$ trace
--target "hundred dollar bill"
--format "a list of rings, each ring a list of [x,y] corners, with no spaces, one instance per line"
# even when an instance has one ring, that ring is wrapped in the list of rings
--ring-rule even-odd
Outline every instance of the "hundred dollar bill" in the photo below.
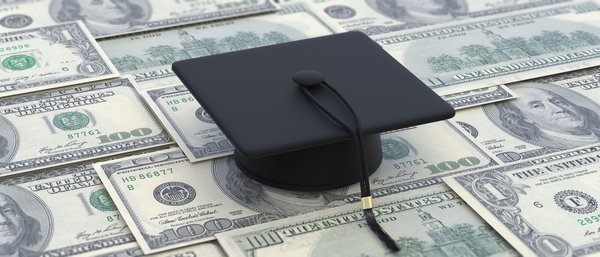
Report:
[[[192,23],[201,22],[267,12],[276,10],[276,6],[269,0],[258,0],[246,1],[224,0],[190,1],[168,0],[155,1],[147,0],[105,0],[101,1],[89,0],[47,0],[45,1],[25,2],[0,9],[0,32],[40,26],[57,23],[81,20],[96,38],[112,36],[140,31],[150,30]]]
[[[467,109],[458,112],[454,119],[465,130],[461,130],[472,139],[483,144],[490,153],[498,157],[502,162],[506,163],[582,146],[600,143],[600,68],[591,68],[583,70],[512,84],[508,84],[510,88],[518,94],[520,98],[481,107]]]
[[[177,84],[181,83],[170,67],[176,61],[263,46],[330,34],[334,32],[308,12],[292,12],[288,9],[285,14],[273,14],[192,26],[162,31],[129,36],[112,39],[100,42],[100,44],[120,72],[133,75],[137,83],[146,88]],[[302,6],[297,4],[284,9],[298,8]]]
[[[140,246],[146,254],[158,252],[214,239],[213,235],[222,231],[249,226],[312,211],[360,201],[360,189],[358,184],[330,191],[320,192],[303,192],[283,190],[263,185],[250,179],[237,168],[232,157],[220,158],[192,164],[178,148],[163,151],[95,164],[95,168],[130,226]],[[371,190],[375,197],[386,196],[442,184],[440,176],[494,166],[496,162],[488,156],[476,145],[471,143],[445,121],[382,135],[383,161],[380,167],[371,177]],[[426,141],[420,140],[426,136],[431,139]]]
[[[486,0],[446,0],[442,1],[432,0],[403,1],[369,0],[346,1],[341,0],[312,0],[312,7],[321,18],[336,28],[339,32],[346,31],[360,31],[371,36],[380,36],[387,33],[392,33],[408,29],[458,20],[504,13],[521,10],[568,1],[569,0],[524,0],[508,1]]]
[[[401,249],[398,253],[390,253],[367,226],[363,212],[355,206],[343,206],[323,211],[299,216],[223,233],[216,235],[219,242],[230,257],[264,257],[275,256],[282,257],[291,256],[298,257],[307,256],[350,257],[373,256],[468,256],[473,257],[498,256],[519,256],[506,241],[505,241],[453,192],[442,184],[428,190],[420,191],[407,195],[383,198],[373,210],[379,223]]]
[[[448,103],[456,110],[468,108],[503,101],[511,99],[518,97],[516,93],[515,93],[505,85],[500,85],[498,86],[493,86],[477,89],[441,96]]]
[[[502,84],[584,68],[600,65],[600,26],[597,21],[600,10],[600,1],[580,1],[566,4],[554,5],[506,14],[479,18],[446,24],[432,26],[385,35],[375,39],[393,56],[425,83],[439,94],[446,94],[494,85]]]
[[[135,240],[90,163],[63,168],[0,179],[0,229],[2,256],[68,256],[118,250],[135,244]]]
[[[146,102],[175,141],[186,155],[191,162],[195,162],[227,155],[233,154],[233,146],[217,126],[211,118],[195,99],[185,86],[181,85],[177,85],[145,90],[138,88]]]
[[[117,77],[119,76],[118,72],[89,33],[81,23],[73,22],[5,33],[0,33],[0,71],[2,75],[0,79],[0,97],[28,92],[60,87],[75,84]]]
[[[228,257],[223,250],[217,242],[213,241],[214,242],[207,242],[179,248],[173,250],[167,251],[161,253],[150,255],[153,257]],[[143,254],[142,250],[138,247],[133,247],[126,249],[112,252],[104,254],[99,254],[93,255],[96,257],[135,257],[148,256]]]
[[[500,169],[493,170],[489,169],[444,178],[445,182],[463,198],[470,206],[523,255],[528,256],[597,256],[600,251],[600,212],[598,208],[600,175],[600,147],[596,146],[537,159],[536,164],[523,168],[514,165]]]
[[[0,176],[4,176],[112,155],[160,146],[171,143],[169,136],[146,108],[141,97],[135,89],[130,79],[123,78],[115,80],[56,89],[0,99]]]

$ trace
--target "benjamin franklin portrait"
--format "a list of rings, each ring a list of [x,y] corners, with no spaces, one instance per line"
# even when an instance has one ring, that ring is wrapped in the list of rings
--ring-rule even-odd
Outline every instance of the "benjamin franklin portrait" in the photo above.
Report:
[[[105,35],[116,34],[129,31],[137,25],[142,24],[149,19],[151,10],[151,5],[148,0],[52,0],[50,8],[50,12],[54,19],[59,22],[63,22],[79,20],[83,21],[94,35]]]
[[[522,140],[535,145],[560,150],[564,150],[600,142],[600,106],[589,99],[571,90],[554,85],[531,82],[523,82],[510,87],[519,95],[519,98],[484,107],[485,114],[498,126],[508,133]]]
[[[11,257],[15,256],[22,257],[39,256],[50,240],[51,234],[52,219],[47,206],[36,197],[26,191],[16,187],[4,186],[0,186],[0,257]]]
[[[214,161],[213,168],[213,176],[218,183],[219,187],[232,199],[241,205],[260,213],[276,214],[282,216],[291,216],[316,210],[331,206],[341,205],[345,196],[345,188],[337,190],[316,192],[290,191],[267,186],[251,179],[242,173],[237,167],[233,158],[221,158]]]
[[[0,116],[0,163],[7,163],[13,158],[17,151],[19,146],[19,137],[17,129],[14,126],[7,118]]]
[[[450,21],[466,14],[468,10],[466,0],[366,0],[367,4],[376,11],[390,18],[406,23],[429,24],[433,24]]]

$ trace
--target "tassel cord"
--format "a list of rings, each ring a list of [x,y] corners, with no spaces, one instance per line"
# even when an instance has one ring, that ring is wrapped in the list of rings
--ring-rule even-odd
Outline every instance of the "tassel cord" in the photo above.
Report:
[[[400,249],[392,238],[383,229],[376,220],[375,215],[372,210],[370,186],[369,183],[368,167],[367,156],[366,156],[361,124],[356,114],[349,104],[334,87],[333,87],[323,80],[322,84],[331,92],[343,103],[345,109],[352,115],[355,124],[354,128],[337,117],[318,101],[310,92],[306,87],[301,87],[301,90],[308,99],[337,124],[345,129],[352,136],[359,159],[358,164],[360,168],[361,174],[360,186],[361,190],[361,196],[362,200],[368,198],[368,205],[361,206],[365,215],[365,219],[369,227],[391,252],[398,252]]]

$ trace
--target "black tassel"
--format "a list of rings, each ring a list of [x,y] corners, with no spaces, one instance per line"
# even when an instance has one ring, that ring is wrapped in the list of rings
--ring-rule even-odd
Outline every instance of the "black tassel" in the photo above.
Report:
[[[376,220],[375,216],[371,209],[364,209],[365,218],[367,223],[370,228],[376,235],[385,245],[391,252],[396,252],[400,251],[400,249],[397,245],[396,243],[390,236],[380,225]]]
[[[340,93],[333,87],[324,81],[323,75],[317,72],[311,71],[302,71],[294,74],[294,81],[299,84],[302,91],[307,98],[325,114],[333,120],[337,124],[343,127],[352,137],[356,146],[357,156],[357,163],[359,167],[361,177],[360,184],[362,201],[367,199],[367,204],[361,201],[361,208],[363,209],[367,223],[370,228],[392,253],[398,252],[400,249],[392,238],[383,229],[378,223],[372,210],[372,200],[370,192],[367,162],[367,156],[364,151],[363,136],[361,127],[361,123],[353,109]],[[354,120],[354,126],[349,125],[337,117],[331,112],[314,97],[308,89],[310,87],[318,86],[323,85],[333,93],[343,104],[346,109],[352,116]],[[310,77],[309,81],[315,84],[302,84],[299,82],[304,82],[304,77]]]

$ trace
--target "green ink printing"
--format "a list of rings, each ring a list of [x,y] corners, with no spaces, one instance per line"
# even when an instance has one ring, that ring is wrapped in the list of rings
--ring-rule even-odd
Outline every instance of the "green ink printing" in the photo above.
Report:
[[[19,55],[14,55],[10,56],[2,61],[2,65],[7,69],[17,71],[25,70],[30,68],[34,66],[36,62],[35,58],[31,57],[32,56],[21,54],[17,54]]]
[[[88,116],[84,114],[77,112],[66,112],[57,115],[54,117],[53,122],[54,126],[62,130],[71,131],[80,129],[85,127],[89,124],[90,120]]]
[[[118,209],[117,208],[107,191],[106,189],[100,189],[93,192],[89,200],[91,205],[97,209],[103,211],[115,211]]]

